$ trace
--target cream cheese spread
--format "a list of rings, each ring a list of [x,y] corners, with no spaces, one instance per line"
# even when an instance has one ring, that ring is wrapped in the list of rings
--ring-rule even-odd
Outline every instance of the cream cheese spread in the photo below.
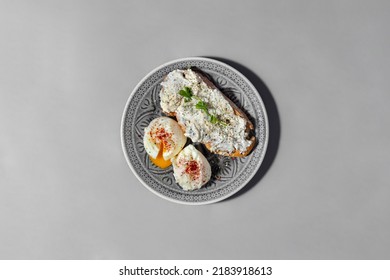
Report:
[[[246,128],[246,120],[242,117],[235,114],[233,109],[229,102],[218,89],[211,89],[192,69],[186,70],[175,70],[169,73],[161,84],[163,88],[160,93],[160,104],[164,112],[169,113],[176,113],[177,121],[185,126],[185,136],[189,137],[193,142],[197,142],[210,144],[210,151],[222,151],[230,153],[236,150],[244,153],[251,144],[251,141],[247,139],[248,135]],[[222,122],[212,123],[208,114],[195,107],[199,100],[206,102],[209,114],[217,117]],[[187,100],[178,92],[186,87],[190,88],[193,95],[197,98],[191,98],[191,100]]]

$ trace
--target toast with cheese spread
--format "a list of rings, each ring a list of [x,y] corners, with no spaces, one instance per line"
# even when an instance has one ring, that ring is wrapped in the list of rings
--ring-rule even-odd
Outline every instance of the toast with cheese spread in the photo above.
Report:
[[[244,112],[218,89],[206,76],[198,71],[190,69],[184,70],[175,70],[171,72],[166,76],[161,84],[160,99],[160,104],[164,113],[171,116],[175,116],[178,122],[183,129],[186,136],[190,138],[194,143],[203,143],[210,152],[232,157],[243,157],[249,154],[255,145],[257,139],[253,135],[254,126]]]

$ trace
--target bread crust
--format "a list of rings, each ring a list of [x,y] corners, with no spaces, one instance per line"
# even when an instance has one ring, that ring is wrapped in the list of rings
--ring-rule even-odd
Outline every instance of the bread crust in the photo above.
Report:
[[[256,144],[256,138],[253,134],[254,130],[254,126],[246,114],[233,102],[218,89],[204,74],[197,70],[193,70],[196,74],[209,88],[213,89],[217,89],[221,94],[229,103],[233,110],[235,115],[239,116],[245,120],[246,127],[246,131],[249,135],[253,135],[248,139],[251,143],[246,150],[242,152],[237,149],[230,153],[225,151],[219,151],[221,150],[213,151],[211,149],[212,143],[201,143],[212,153],[218,154],[230,157],[244,157],[248,155],[253,149]],[[177,119],[176,112],[164,112],[166,115],[174,117]],[[185,133],[186,128],[184,124],[179,122],[179,124]],[[165,87],[162,87],[161,92],[163,93]]]

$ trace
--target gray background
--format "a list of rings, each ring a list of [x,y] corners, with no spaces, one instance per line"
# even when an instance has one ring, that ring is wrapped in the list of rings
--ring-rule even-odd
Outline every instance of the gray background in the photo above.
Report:
[[[89,1],[2,1],[0,8],[0,258],[7,259],[367,259],[390,258],[390,191],[389,187],[390,155],[390,78],[390,5],[388,1]],[[166,61],[188,56],[208,56],[226,59],[244,71],[264,95],[271,122],[271,147],[263,167],[250,186],[232,199],[206,206],[186,206],[173,203],[156,196],[139,183],[127,165],[120,145],[120,123],[123,109],[131,91],[148,72]]]

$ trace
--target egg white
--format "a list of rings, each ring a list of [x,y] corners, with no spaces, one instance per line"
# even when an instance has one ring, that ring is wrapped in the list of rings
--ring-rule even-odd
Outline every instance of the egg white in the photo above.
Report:
[[[145,150],[149,156],[155,159],[158,155],[161,148],[163,148],[163,152],[162,155],[165,160],[169,160],[179,153],[182,149],[186,143],[187,139],[178,123],[174,120],[168,117],[158,117],[150,122],[150,124],[145,128],[143,141]],[[164,131],[168,136],[161,137],[157,137],[159,132],[160,131]]]
[[[194,190],[199,189],[209,181],[211,177],[211,167],[205,156],[192,145],[189,145],[183,149],[176,157],[171,160],[173,165],[174,175],[177,183],[185,190]],[[188,167],[188,163],[192,161],[196,161],[199,171],[196,177],[193,176],[185,171]]]

